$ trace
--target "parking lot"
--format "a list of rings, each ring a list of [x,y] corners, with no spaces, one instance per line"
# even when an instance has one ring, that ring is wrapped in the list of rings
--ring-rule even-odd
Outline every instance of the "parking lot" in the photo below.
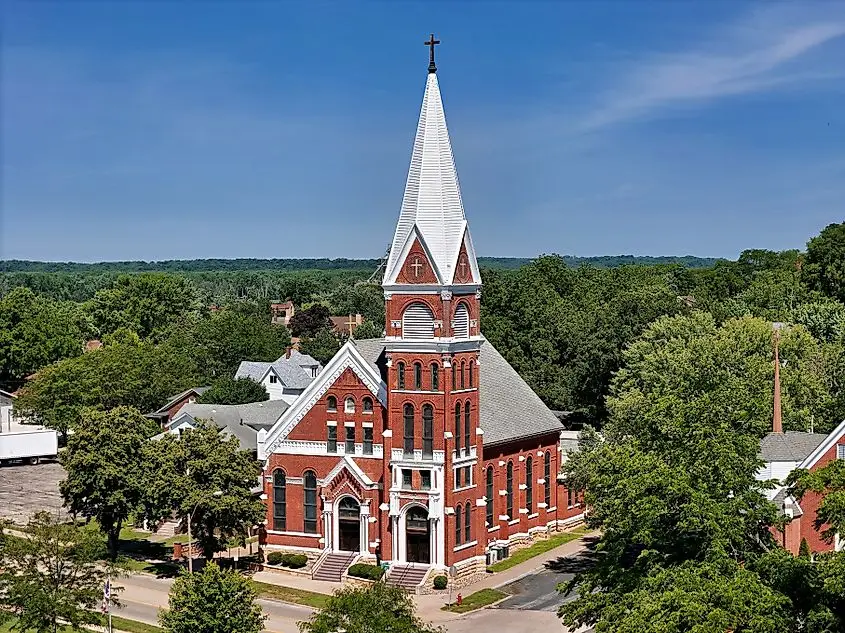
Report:
[[[39,510],[45,510],[55,513],[65,514],[59,492],[59,482],[65,475],[63,468],[55,461],[44,460],[40,465],[21,465],[0,467],[0,518],[10,520],[17,524],[25,524],[33,513]]]

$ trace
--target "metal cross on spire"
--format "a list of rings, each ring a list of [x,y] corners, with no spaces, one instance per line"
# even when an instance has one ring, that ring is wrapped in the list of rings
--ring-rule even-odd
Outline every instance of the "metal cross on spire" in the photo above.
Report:
[[[440,41],[434,39],[434,35],[435,34],[431,33],[430,39],[423,43],[430,47],[430,62],[428,70],[429,73],[435,73],[437,69],[435,63],[435,56],[434,47],[440,43]]]

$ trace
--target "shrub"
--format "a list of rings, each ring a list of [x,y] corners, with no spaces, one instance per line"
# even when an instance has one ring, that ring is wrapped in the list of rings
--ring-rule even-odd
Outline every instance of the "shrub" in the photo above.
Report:
[[[348,574],[350,576],[371,580],[380,580],[384,573],[384,569],[381,567],[376,565],[364,563],[358,563],[349,567]]]
[[[305,567],[308,560],[307,556],[303,554],[285,554],[282,558],[281,563],[283,566],[294,569]]]
[[[800,558],[807,558],[807,559],[811,558],[811,552],[806,538],[802,538],[800,545],[798,556]]]
[[[266,555],[266,559],[267,563],[271,565],[278,565],[282,564],[285,554],[278,552],[272,552]]]
[[[439,575],[434,578],[433,583],[433,587],[437,590],[441,590],[446,589],[448,581],[446,576],[442,575]]]

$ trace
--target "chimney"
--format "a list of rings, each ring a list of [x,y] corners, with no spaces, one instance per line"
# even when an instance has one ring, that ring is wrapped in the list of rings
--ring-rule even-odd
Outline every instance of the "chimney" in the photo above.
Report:
[[[781,394],[780,375],[779,348],[780,330],[783,324],[781,323],[773,323],[774,357],[774,393],[773,416],[773,427],[772,429],[774,433],[783,433],[782,424]]]
[[[289,359],[291,356],[292,347],[290,346],[289,345],[286,349],[285,356],[286,359]]]

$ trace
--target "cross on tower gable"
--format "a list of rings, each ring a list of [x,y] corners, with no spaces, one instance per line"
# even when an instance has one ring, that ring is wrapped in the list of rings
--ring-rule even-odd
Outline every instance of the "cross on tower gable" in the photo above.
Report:
[[[424,265],[418,256],[415,256],[411,265],[414,271],[414,277],[419,279],[421,269],[425,266]]]

